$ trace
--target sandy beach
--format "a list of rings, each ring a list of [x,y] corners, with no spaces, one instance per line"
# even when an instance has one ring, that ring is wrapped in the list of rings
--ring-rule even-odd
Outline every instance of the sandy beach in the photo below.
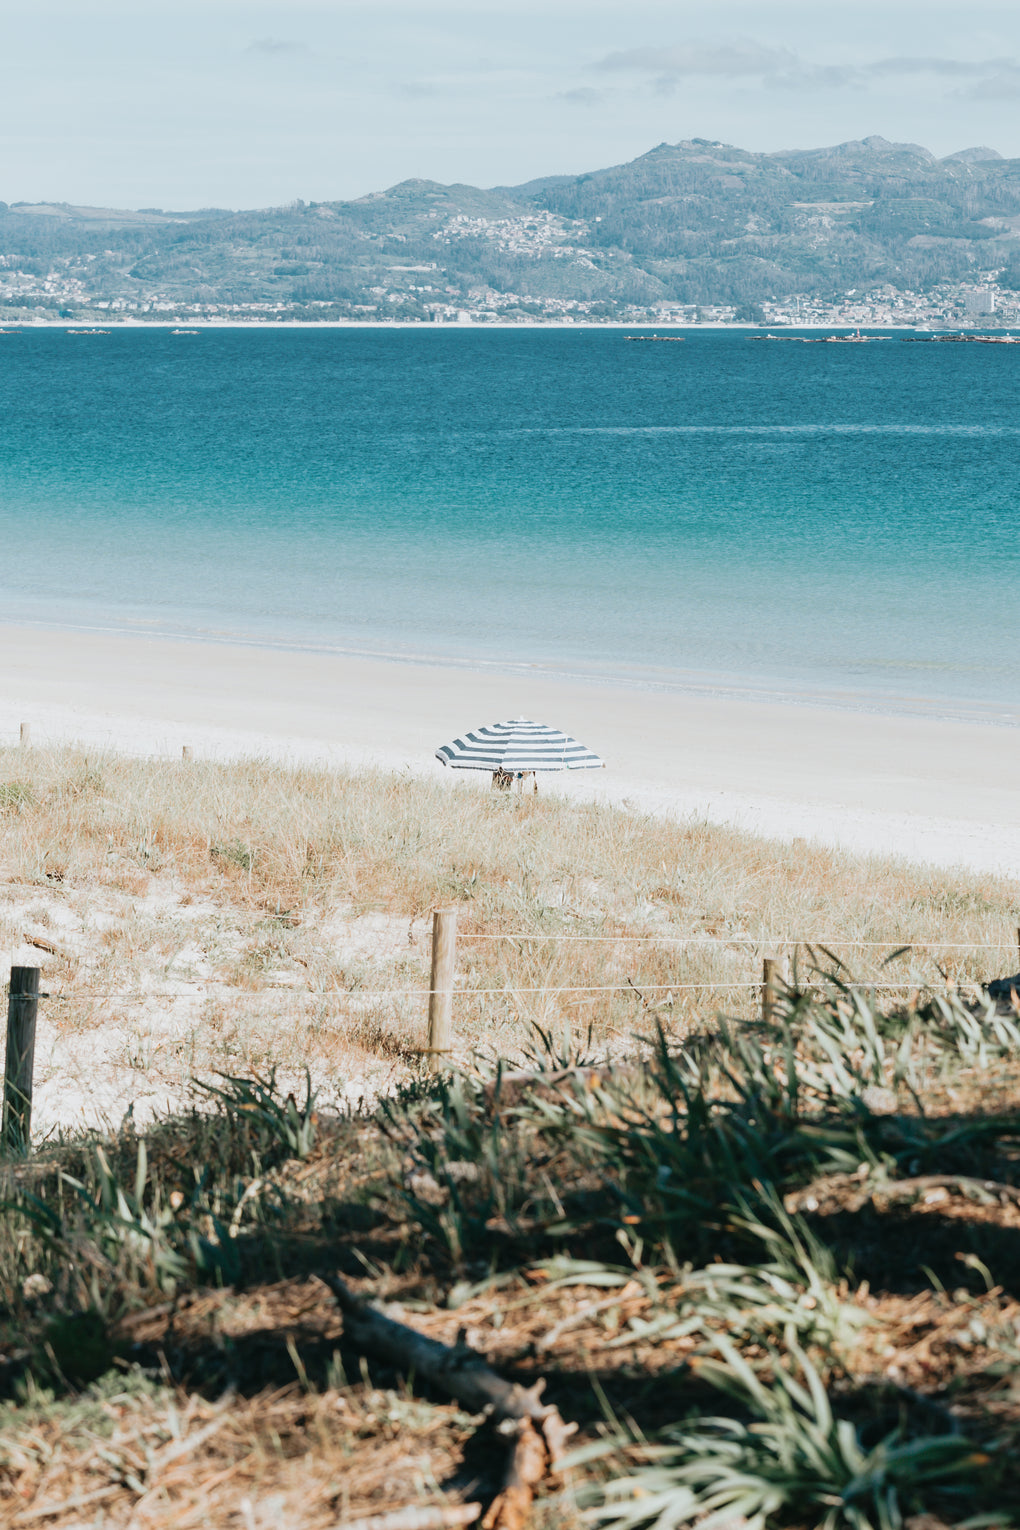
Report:
[[[177,758],[183,745],[215,758],[252,755],[409,769],[464,783],[465,772],[449,773],[432,758],[437,745],[479,723],[520,715],[554,723],[579,737],[607,760],[607,771],[546,778],[542,789],[636,805],[651,811],[736,825],[762,834],[1020,876],[1020,783],[1017,728],[926,717],[843,711],[835,707],[594,685],[550,677],[323,653],[80,631],[5,626],[0,629],[0,738],[12,743],[26,721],[36,745],[70,742]]]

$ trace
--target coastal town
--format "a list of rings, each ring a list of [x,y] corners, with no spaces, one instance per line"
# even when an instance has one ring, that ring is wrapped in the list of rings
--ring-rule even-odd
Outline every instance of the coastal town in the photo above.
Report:
[[[365,302],[291,301],[266,298],[225,302],[182,299],[158,289],[137,297],[103,295],[88,278],[94,256],[58,260],[42,274],[0,264],[0,325],[97,323],[253,323],[282,322],[487,324],[578,324],[611,323],[671,325],[909,328],[934,329],[1009,329],[1020,325],[1020,294],[999,284],[997,270],[981,272],[974,281],[941,284],[927,291],[901,290],[888,283],[827,297],[806,293],[781,294],[754,304],[690,304],[668,300],[638,303],[500,290],[483,283],[459,288],[448,283],[438,263],[391,267],[392,283],[375,282],[364,291]],[[573,246],[547,244],[551,258],[594,266],[587,254]],[[538,243],[546,231],[538,229],[533,236]],[[450,238],[468,237],[454,230]]]

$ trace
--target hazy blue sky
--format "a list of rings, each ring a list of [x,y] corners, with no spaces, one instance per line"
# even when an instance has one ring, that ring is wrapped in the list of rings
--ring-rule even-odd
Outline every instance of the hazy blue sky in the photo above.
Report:
[[[814,146],[872,134],[922,143],[941,154],[980,143],[1020,157],[1020,9],[1015,0],[976,0],[968,5],[918,0],[785,0],[717,0],[713,7],[648,0],[609,4],[594,0],[402,0],[298,0],[289,4],[218,0],[0,0],[2,198],[168,207],[247,206],[356,196],[412,176],[492,185],[621,162],[661,142],[702,135],[758,150]]]

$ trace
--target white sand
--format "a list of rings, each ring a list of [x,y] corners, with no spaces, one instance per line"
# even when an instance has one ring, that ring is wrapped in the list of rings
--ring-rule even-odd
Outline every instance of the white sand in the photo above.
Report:
[[[563,727],[607,759],[607,771],[548,777],[542,788],[739,825],[755,832],[1020,876],[1020,728],[971,722],[844,711],[827,707],[593,685],[554,678],[318,653],[54,629],[0,627],[0,742],[16,742],[19,722],[29,722],[34,744],[74,741],[134,752],[179,756],[183,744],[208,757],[252,755],[408,768],[462,781],[432,759],[436,746],[477,724],[522,714]]]

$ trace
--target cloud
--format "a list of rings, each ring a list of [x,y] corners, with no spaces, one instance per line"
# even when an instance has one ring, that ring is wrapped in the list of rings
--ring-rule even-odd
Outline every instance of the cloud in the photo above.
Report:
[[[595,66],[600,69],[651,72],[664,76],[679,77],[696,75],[734,77],[774,74],[797,66],[796,55],[785,49],[773,49],[752,41],[715,46],[695,41],[671,46],[639,48],[610,54]]]
[[[1020,63],[1016,59],[1000,57],[975,61],[957,60],[934,57],[902,57],[881,60],[870,66],[870,73],[875,76],[904,76],[928,74],[960,82],[960,88],[950,93],[955,97],[968,100],[1009,99],[1020,99]]]
[[[990,99],[1009,100],[1020,98],[1020,65],[1009,64],[984,77],[973,81],[963,90],[955,93],[969,100],[986,100]]]
[[[960,83],[961,88],[951,94],[971,99],[991,97],[1010,99],[1020,96],[1020,62],[1011,58],[965,60],[931,56],[905,56],[880,59],[853,65],[814,63],[803,60],[791,49],[767,46],[751,39],[721,44],[695,40],[670,45],[650,46],[611,53],[594,63],[595,69],[653,76],[655,90],[669,94],[681,81],[698,77],[755,80],[773,88],[792,90],[861,89],[878,80],[927,76]]]
[[[410,80],[396,83],[393,87],[394,93],[399,96],[410,100],[429,99],[447,95],[451,93],[448,85],[441,85],[433,81],[423,80]]]
[[[903,75],[931,73],[949,77],[971,77],[987,75],[991,71],[1010,66],[1014,61],[1000,58],[976,61],[957,60],[930,56],[901,56],[879,60],[865,67],[874,75]]]
[[[867,82],[867,68],[841,65],[806,65],[798,63],[796,67],[781,73],[764,77],[764,83],[772,88],[792,90],[816,90],[862,88]]]
[[[276,56],[286,54],[291,54],[305,51],[305,45],[298,41],[266,37],[253,40],[244,51],[253,54]]]
[[[603,104],[609,98],[610,92],[600,90],[590,87],[579,87],[574,89],[556,93],[555,99],[575,105],[587,107],[593,107]]]
[[[903,78],[929,75],[948,81],[959,81],[959,88],[949,92],[950,96],[967,100],[1012,99],[1020,97],[1020,64],[1016,59],[1002,57],[979,60],[964,60],[923,56],[906,56],[879,60],[866,67],[865,72],[872,78]]]

